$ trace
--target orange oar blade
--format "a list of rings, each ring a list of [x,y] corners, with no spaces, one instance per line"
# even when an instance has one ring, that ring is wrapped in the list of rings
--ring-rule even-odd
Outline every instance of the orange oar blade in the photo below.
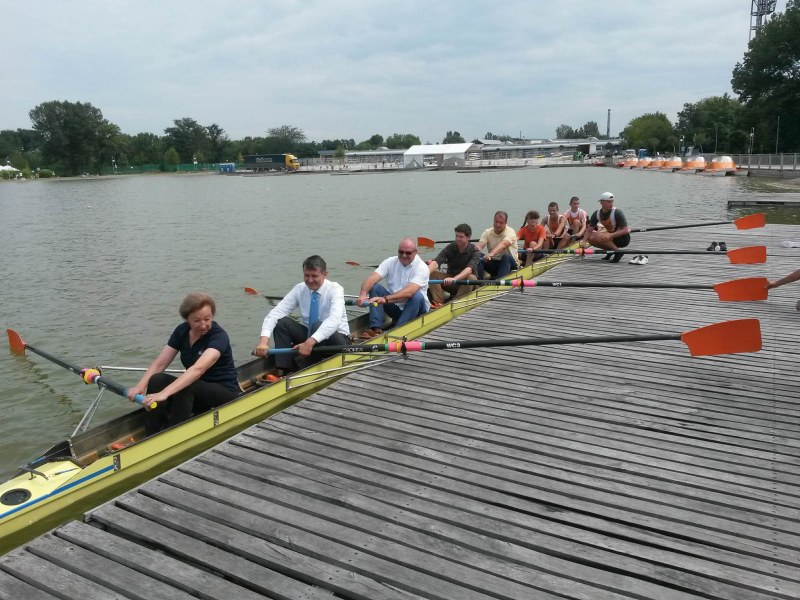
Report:
[[[420,247],[433,248],[435,244],[435,240],[425,237],[417,237],[417,245]]]
[[[764,213],[756,213],[739,218],[734,220],[734,223],[737,229],[748,229],[764,227],[766,222]]]
[[[749,246],[751,247],[746,247],[729,250],[726,252],[731,264],[757,264],[766,263],[767,257],[766,246]]]
[[[245,287],[244,289],[245,293],[249,294],[250,295],[259,295],[258,291],[254,289],[249,287]]]
[[[24,354],[25,352],[26,345],[20,336],[15,330],[11,329],[7,329],[7,333],[9,341],[9,345],[12,353],[17,354]]]
[[[733,280],[716,284],[713,287],[721,301],[755,301],[766,300],[768,297],[768,290],[764,287],[768,284],[768,279],[763,277],[753,277]]]
[[[360,263],[353,261],[346,261],[347,266],[348,265],[355,266],[361,266]]]
[[[722,322],[699,328],[682,334],[681,339],[688,347],[692,356],[698,356],[753,352],[761,351],[762,345],[760,326],[758,319],[742,319]]]

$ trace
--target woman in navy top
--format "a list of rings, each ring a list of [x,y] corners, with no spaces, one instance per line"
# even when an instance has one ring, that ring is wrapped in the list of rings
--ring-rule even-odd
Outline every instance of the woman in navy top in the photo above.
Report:
[[[240,390],[228,335],[213,319],[216,309],[214,300],[207,294],[195,292],[187,295],[180,307],[179,312],[184,321],[175,328],[166,345],[136,385],[128,390],[128,397],[132,399],[138,394],[147,393],[144,404],[146,410],[146,428],[149,435],[189,419],[193,413],[200,413],[230,401],[239,395]],[[178,354],[186,371],[177,377],[163,372]],[[149,411],[149,405],[154,401],[158,407]]]

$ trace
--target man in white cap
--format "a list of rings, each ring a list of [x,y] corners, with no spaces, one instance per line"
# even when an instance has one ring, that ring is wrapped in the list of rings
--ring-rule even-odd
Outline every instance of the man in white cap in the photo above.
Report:
[[[600,208],[592,214],[587,224],[587,228],[584,237],[584,241],[595,247],[614,251],[626,247],[630,244],[630,229],[622,211],[614,207],[614,195],[610,192],[603,192],[599,200]],[[624,253],[619,252],[609,252],[603,259],[614,263],[619,262]],[[598,230],[598,224],[603,226],[603,230]]]

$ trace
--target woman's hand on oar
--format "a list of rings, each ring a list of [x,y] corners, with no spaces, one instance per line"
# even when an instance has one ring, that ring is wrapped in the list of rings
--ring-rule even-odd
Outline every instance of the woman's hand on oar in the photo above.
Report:
[[[562,249],[541,249],[536,252],[548,254],[573,254],[582,256],[595,254],[602,255],[617,253],[639,255],[656,255],[660,254],[669,255],[726,255],[731,264],[758,264],[765,263],[767,258],[766,246],[751,246],[724,251],[712,252],[697,250],[634,250],[626,248],[611,250],[592,248]]]
[[[765,277],[755,277],[732,280],[715,284],[681,284],[659,283],[627,283],[605,282],[577,282],[549,281],[534,279],[475,280],[454,280],[453,284],[489,286],[525,288],[534,287],[547,287],[558,288],[565,287],[588,288],[660,289],[687,289],[714,290],[717,294],[720,301],[756,301],[765,300],[769,297],[766,287],[768,281]],[[428,284],[443,284],[444,280],[431,279]]]
[[[315,346],[311,353],[329,354],[346,353],[371,353],[384,352],[405,354],[409,352],[428,350],[448,350],[468,348],[555,345],[609,343],[621,343],[647,341],[680,340],[686,344],[692,356],[716,355],[761,351],[762,344],[760,326],[758,319],[741,319],[721,322],[678,334],[627,335],[609,336],[581,336],[557,338],[530,338],[494,339],[438,342],[406,341],[350,346]],[[270,354],[293,354],[298,352],[291,348],[270,349]]]
[[[731,221],[723,221],[665,226],[661,226],[637,228],[630,229],[630,232],[637,232],[657,231],[697,227],[728,224],[734,224],[737,229],[742,230],[764,227],[766,223],[764,213],[756,213],[750,215],[744,216]]]
[[[86,384],[90,384],[94,383],[101,387],[108,389],[114,393],[126,398],[128,397],[128,389],[110,380],[102,375],[99,369],[91,368],[81,368],[34,347],[23,341],[20,335],[14,329],[7,329],[10,348],[13,353],[20,355],[24,355],[26,349],[80,376]],[[145,397],[138,393],[133,400],[142,405],[145,401]],[[156,408],[157,404],[152,401],[146,409],[149,410]]]

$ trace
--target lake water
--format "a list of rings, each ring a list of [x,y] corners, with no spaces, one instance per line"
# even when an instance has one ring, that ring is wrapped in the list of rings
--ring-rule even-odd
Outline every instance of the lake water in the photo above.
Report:
[[[81,367],[105,365],[144,367],[155,357],[180,319],[176,310],[186,292],[206,290],[218,301],[217,320],[230,334],[237,363],[248,359],[269,304],[263,299],[243,294],[247,285],[267,294],[283,294],[302,278],[301,263],[308,255],[320,253],[327,261],[331,278],[355,295],[369,270],[344,264],[350,260],[372,265],[395,252],[399,239],[405,236],[451,239],[456,223],[470,223],[474,237],[491,224],[495,210],[507,210],[512,227],[520,227],[526,210],[535,209],[545,214],[548,201],[558,201],[563,210],[571,196],[578,195],[587,211],[595,210],[600,192],[612,191],[632,226],[731,219],[753,210],[732,212],[725,208],[729,199],[764,193],[753,179],[625,171],[608,168],[544,168],[467,174],[454,172],[399,172],[382,174],[266,176],[171,175],[0,183],[0,307],[3,327],[15,328],[29,344]],[[17,357],[0,350],[0,475],[4,475],[71,433],[97,392],[97,387],[84,385],[76,375],[38,356]],[[95,423],[132,409],[127,401],[106,391]],[[770,212],[768,221],[800,223],[797,209]],[[106,370],[105,375],[129,387],[140,375]]]

